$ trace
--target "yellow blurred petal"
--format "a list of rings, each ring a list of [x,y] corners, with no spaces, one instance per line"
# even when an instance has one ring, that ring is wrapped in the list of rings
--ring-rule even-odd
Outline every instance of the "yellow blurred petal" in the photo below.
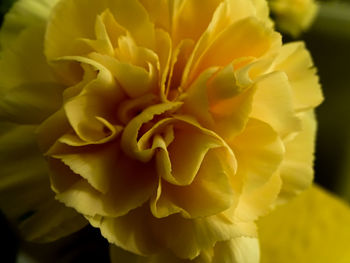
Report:
[[[1,158],[0,163],[0,206],[2,210],[9,218],[20,221],[22,217],[36,209],[42,202],[52,194],[50,189],[48,177],[48,168],[45,160],[42,156],[36,144],[35,126],[31,126],[7,124],[2,122],[0,126],[0,154]]]
[[[27,219],[22,222],[19,226],[21,235],[26,239],[31,241],[40,242],[50,242],[58,239],[68,235],[79,230],[87,225],[87,220],[81,215],[72,209],[65,206],[52,198],[51,200],[46,200],[45,204],[39,207],[38,211]]]
[[[15,2],[13,6],[10,10],[6,15],[1,29],[0,38],[0,44],[3,49],[11,48],[16,42],[19,34],[23,31],[30,28],[35,27],[42,27],[43,31],[41,32],[44,33],[45,24],[49,17],[51,8],[56,4],[57,0],[20,0]],[[37,41],[39,40],[32,37],[33,40]]]
[[[62,103],[62,94],[63,87],[54,83],[33,83],[29,84],[24,84],[15,87],[6,92],[2,98],[0,95],[0,118],[3,120],[25,124],[39,124],[52,114],[59,109]]]
[[[303,42],[295,42],[284,45],[281,49],[280,53],[275,62],[274,69],[284,71],[287,75],[292,88],[293,102],[297,111],[313,108],[319,105],[324,100],[319,82],[319,78],[316,74],[316,70],[313,66],[312,58],[309,52],[307,51]]]
[[[321,263],[344,263],[349,262],[350,258],[349,244],[350,242],[350,210],[349,205],[317,186],[313,186],[289,203],[278,208],[273,212],[259,221],[259,229],[261,252],[261,262],[264,263],[293,263],[297,262],[304,263],[314,262]]]
[[[53,144],[54,144],[56,140],[71,130],[71,127],[68,121],[63,108],[60,109],[60,110],[56,112],[48,118],[37,128],[38,138],[38,142],[40,149],[44,152],[48,151]]]
[[[271,125],[274,130],[283,138],[299,130],[301,125],[300,121],[295,114],[293,105],[291,88],[286,74],[282,72],[275,72],[265,76],[255,83],[256,91],[254,98],[251,116]]]
[[[43,52],[43,43],[45,28],[44,26],[29,27],[20,32],[13,41],[7,38],[7,35],[1,35],[0,39],[7,43],[12,42],[13,44],[9,46],[3,44],[0,56],[0,69],[1,73],[0,86],[0,97],[11,88],[24,85],[34,86],[37,82],[40,86],[44,83],[55,83],[56,81],[45,59]]]
[[[313,110],[303,113],[299,113],[302,121],[302,131],[289,141],[285,142],[286,153],[280,169],[281,178],[283,183],[280,195],[280,200],[289,200],[290,197],[300,193],[300,192],[309,187],[313,179],[313,166],[315,146],[315,135],[317,126],[315,116]]]

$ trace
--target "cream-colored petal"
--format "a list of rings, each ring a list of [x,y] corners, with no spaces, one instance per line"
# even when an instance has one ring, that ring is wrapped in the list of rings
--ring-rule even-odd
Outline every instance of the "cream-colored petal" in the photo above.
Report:
[[[274,70],[284,71],[287,75],[292,89],[294,107],[298,111],[313,108],[319,105],[322,101],[323,97],[319,82],[319,78],[316,74],[316,70],[313,66],[312,58],[309,52],[307,51],[303,42],[295,42],[284,45],[275,61]]]
[[[281,200],[289,199],[290,197],[300,193],[302,191],[311,185],[313,178],[313,167],[315,144],[315,134],[317,129],[315,116],[313,110],[303,113],[299,113],[302,121],[302,130],[292,139],[286,142],[285,145],[286,153],[280,169],[281,178],[283,183],[280,195]]]
[[[26,239],[31,241],[40,242],[50,242],[56,240],[73,233],[79,230],[84,227],[88,224],[87,220],[81,215],[72,209],[65,206],[52,198],[49,200],[45,200],[45,203],[41,206],[38,209],[33,215],[23,221],[19,226],[20,230],[20,234]]]
[[[350,239],[350,206],[333,195],[319,187],[315,185],[287,204],[277,208],[274,212],[263,218],[258,222],[261,251],[261,263],[278,263],[282,262],[289,263],[295,262],[306,263],[312,262],[323,263],[333,262],[336,263],[345,263],[349,261],[350,257],[349,245]]]
[[[4,121],[9,121],[24,124],[39,124],[62,106],[62,93],[63,89],[62,86],[55,83],[32,83],[30,84],[23,84],[10,89],[2,96],[0,96],[0,118]]]
[[[242,237],[238,237],[227,241],[217,243],[214,248],[214,255],[212,263],[259,263],[260,261],[259,242],[257,238]]]
[[[294,112],[294,108],[291,88],[286,74],[282,72],[274,72],[263,77],[255,83],[256,91],[254,98],[251,117],[255,118],[267,123],[283,138],[300,130],[301,124],[299,119]]]

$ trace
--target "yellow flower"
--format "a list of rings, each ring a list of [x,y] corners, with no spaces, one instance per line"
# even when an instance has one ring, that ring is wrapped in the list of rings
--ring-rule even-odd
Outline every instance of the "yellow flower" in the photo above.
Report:
[[[271,9],[272,14],[275,16],[276,23],[279,28],[283,31],[288,33],[295,37],[301,33],[309,28],[314,20],[318,10],[318,6],[315,0],[269,0],[269,4]]]
[[[25,200],[17,210],[3,200],[0,205],[9,216],[18,220],[26,218],[21,224],[22,233],[31,240],[53,240],[85,226],[84,216],[112,244],[140,256],[139,261],[166,262],[170,259],[200,262],[259,262],[259,248],[255,221],[280,202],[284,202],[310,186],[313,178],[312,166],[316,125],[313,110],[322,100],[318,79],[309,54],[301,42],[282,45],[280,36],[273,28],[268,16],[267,2],[260,0],[189,0],[185,1],[149,0],[62,0],[57,2],[48,0],[20,0],[7,16],[1,32],[1,39],[0,117],[5,122],[0,143],[10,162],[2,167],[0,188],[8,200]],[[51,197],[42,205],[48,195],[47,174],[57,202]]]

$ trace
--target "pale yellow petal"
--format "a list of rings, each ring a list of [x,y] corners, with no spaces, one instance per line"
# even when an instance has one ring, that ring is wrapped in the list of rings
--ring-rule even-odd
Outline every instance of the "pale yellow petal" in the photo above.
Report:
[[[283,183],[280,195],[281,200],[288,199],[292,196],[298,194],[312,184],[313,176],[313,166],[315,146],[316,120],[312,109],[310,111],[300,114],[302,122],[302,131],[296,135],[297,136],[285,143],[286,153],[280,169],[281,178]]]
[[[268,124],[256,119],[249,119],[248,123],[243,132],[232,140],[229,144],[232,148],[237,159],[238,167],[237,175],[244,181],[244,191],[248,192],[257,188],[266,183],[279,167],[284,157],[285,150],[283,142],[278,135]]]
[[[283,46],[275,62],[274,69],[277,70],[283,71],[287,74],[292,90],[294,107],[298,111],[313,108],[319,105],[322,101],[323,97],[319,82],[319,78],[316,74],[316,68],[314,68],[310,53],[307,51],[303,42],[293,42]]]
[[[280,45],[281,39],[280,35],[269,28],[255,18],[251,17],[239,21],[226,28],[206,49],[200,56],[191,69],[187,82],[191,83],[202,71],[210,67],[217,66],[225,66],[238,58],[251,57],[261,57],[271,48]],[[230,49],[230,53],[226,51]]]
[[[283,138],[299,130],[301,125],[299,118],[295,115],[291,88],[286,74],[282,72],[274,72],[263,77],[255,83],[256,91],[254,98],[251,116],[269,124]]]
[[[308,263],[312,262],[323,263],[344,263],[349,262],[350,258],[349,244],[350,242],[350,210],[349,205],[317,186],[313,186],[289,203],[278,208],[269,215],[261,219],[258,224],[259,229],[261,252],[261,263],[278,263],[282,262],[287,263]]]

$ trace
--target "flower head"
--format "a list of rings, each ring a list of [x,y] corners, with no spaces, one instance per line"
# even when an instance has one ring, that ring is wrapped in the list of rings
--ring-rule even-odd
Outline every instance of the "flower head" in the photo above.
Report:
[[[55,4],[31,0],[21,0],[18,5],[29,3],[49,7],[50,15],[33,22],[30,29],[32,41],[41,45],[24,45],[25,41],[18,41],[20,50],[31,56],[40,67],[31,68],[35,73],[28,76],[20,70],[15,59],[9,55],[7,61],[13,62],[8,70],[14,75],[19,74],[19,85],[10,74],[3,82],[9,83],[1,103],[0,113],[3,119],[19,123],[25,120],[37,125],[38,142],[49,166],[51,187],[57,200],[74,209],[88,220],[91,225],[98,227],[109,242],[131,252],[163,262],[165,257],[194,260],[200,262],[257,262],[259,257],[255,220],[266,213],[278,202],[284,201],[311,185],[315,126],[313,110],[323,99],[310,56],[301,43],[282,45],[280,35],[275,32],[269,19],[267,5],[263,0],[154,1],[150,0],[62,0]],[[25,63],[25,57],[20,56],[19,63]],[[29,110],[23,113],[23,105]]]

